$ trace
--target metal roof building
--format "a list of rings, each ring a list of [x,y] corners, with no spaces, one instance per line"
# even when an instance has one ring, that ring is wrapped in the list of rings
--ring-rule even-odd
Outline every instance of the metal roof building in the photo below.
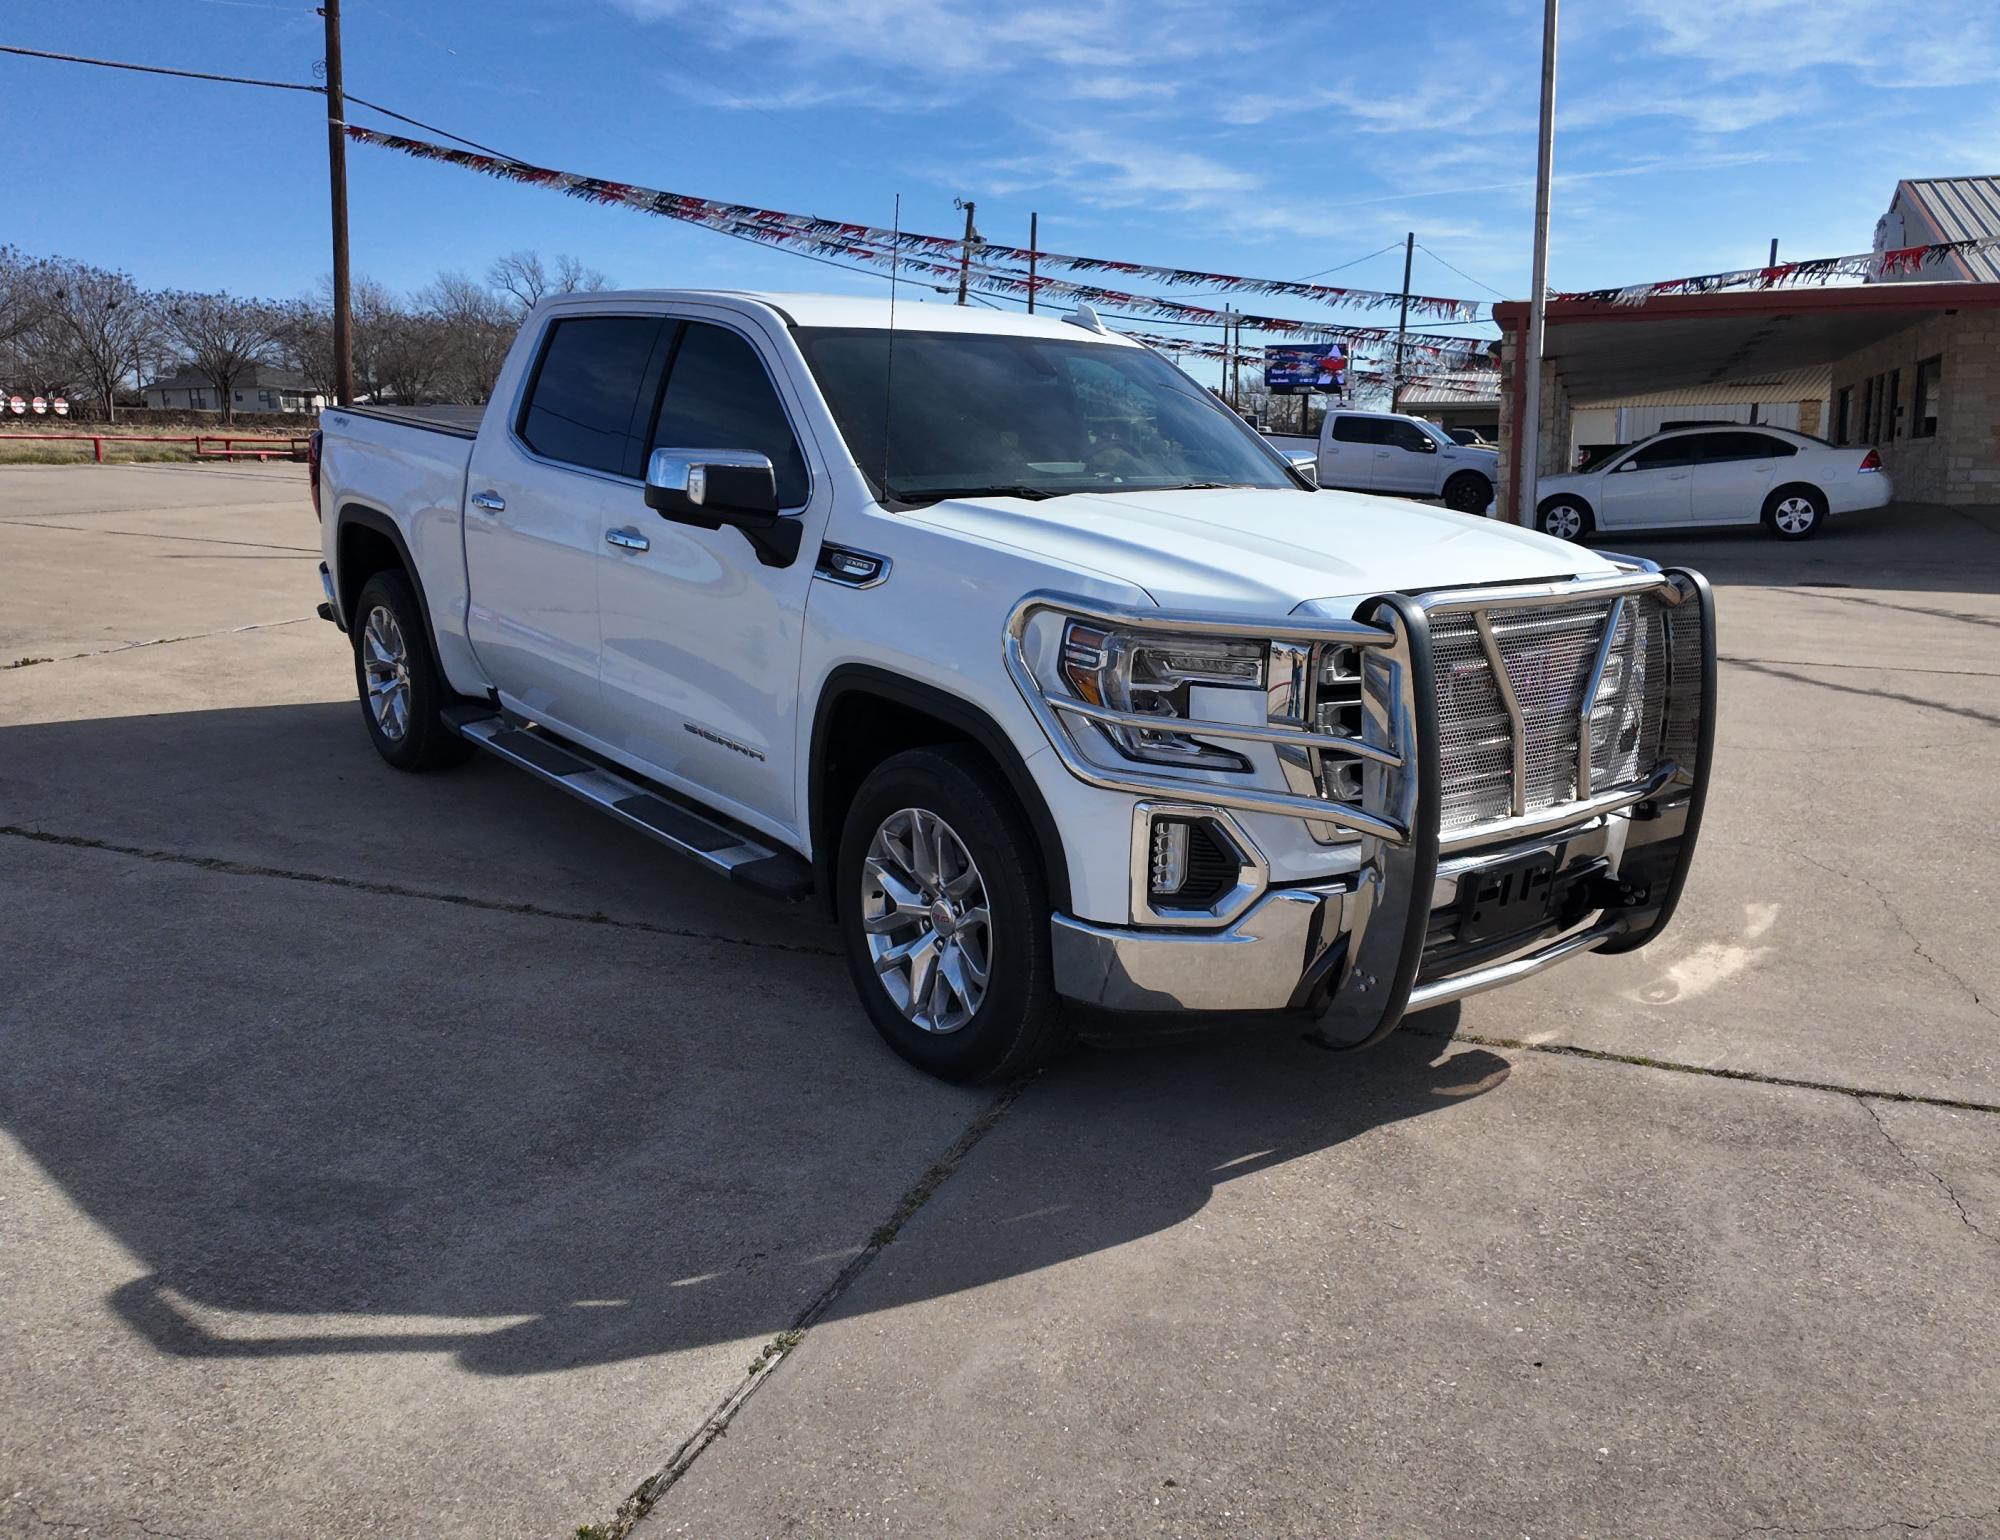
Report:
[[[1898,183],[1889,211],[1877,223],[1874,248],[1877,252],[1925,244],[2000,236],[2000,176],[1973,177],[1906,179]],[[2000,252],[1989,251],[1950,259],[1944,270],[1883,279],[1888,282],[1947,279],[2000,282]]]

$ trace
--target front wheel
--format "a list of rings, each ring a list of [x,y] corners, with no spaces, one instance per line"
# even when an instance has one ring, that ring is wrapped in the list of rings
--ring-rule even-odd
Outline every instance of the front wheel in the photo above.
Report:
[[[1463,472],[1453,476],[1444,487],[1442,499],[1446,507],[1456,511],[1472,514],[1482,513],[1493,500],[1493,483],[1477,472]]]
[[[885,761],[865,780],[845,818],[836,867],[839,926],[853,982],[872,1023],[894,1052],[933,1075],[959,1084],[1013,1080],[1046,1062],[1068,1037],[1053,990],[1051,911],[1034,836],[1005,784],[984,759],[971,749],[949,746],[906,751]]]
[[[1581,502],[1573,498],[1559,496],[1546,500],[1538,509],[1538,526],[1543,532],[1568,541],[1579,541],[1592,527],[1592,517],[1588,508]]]
[[[1824,495],[1811,486],[1797,485],[1778,489],[1767,501],[1763,513],[1766,524],[1780,539],[1793,540],[1805,539],[1818,532],[1826,519],[1827,507]]]

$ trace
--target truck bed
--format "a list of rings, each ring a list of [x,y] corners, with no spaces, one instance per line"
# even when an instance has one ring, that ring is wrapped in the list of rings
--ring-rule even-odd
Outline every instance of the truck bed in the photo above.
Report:
[[[469,439],[475,438],[486,408],[480,406],[458,405],[405,406],[391,405],[371,405],[341,408],[345,412]]]

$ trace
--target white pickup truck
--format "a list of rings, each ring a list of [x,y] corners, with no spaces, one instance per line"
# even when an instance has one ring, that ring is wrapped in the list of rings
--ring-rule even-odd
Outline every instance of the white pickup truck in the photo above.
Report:
[[[1498,449],[1490,445],[1463,444],[1435,425],[1414,416],[1335,407],[1327,410],[1318,438],[1294,435],[1270,435],[1272,446],[1301,463],[1311,458],[1320,487],[1440,499],[1448,508],[1478,514],[1492,502],[1498,477]]]
[[[391,766],[430,771],[486,749],[738,883],[831,905],[865,1011],[893,1049],[930,1072],[963,1082],[1015,1077],[1068,1038],[1203,1016],[1302,1013],[1331,1046],[1369,1044],[1411,1012],[1527,976],[1589,949],[1629,951],[1659,934],[1676,905],[1697,839],[1715,715],[1712,599],[1703,579],[1443,509],[1313,488],[1247,425],[1153,351],[1107,332],[1087,311],[1063,320],[836,297],[657,291],[556,297],[528,315],[482,417],[342,407],[325,413],[312,464],[327,617],[351,638],[366,730]]]

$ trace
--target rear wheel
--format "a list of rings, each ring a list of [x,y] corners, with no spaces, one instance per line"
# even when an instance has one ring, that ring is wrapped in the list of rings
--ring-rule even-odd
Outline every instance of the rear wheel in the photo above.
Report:
[[[839,924],[853,982],[869,1018],[891,1048],[911,1063],[949,1082],[974,1083],[1011,1080],[1040,1066],[1068,1039],[1052,984],[1051,912],[1034,836],[1004,783],[976,751],[951,746],[907,751],[884,762],[865,780],[846,816],[837,861]]]
[[[441,713],[449,694],[429,645],[422,612],[408,578],[401,571],[385,570],[370,577],[357,600],[352,622],[357,688],[369,734],[382,758],[397,769],[419,772],[451,767],[470,757],[472,746],[445,726]]]
[[[1466,513],[1482,513],[1493,499],[1493,484],[1488,478],[1476,472],[1461,472],[1452,476],[1443,489],[1442,499],[1447,508]]]
[[[1779,488],[1767,499],[1763,512],[1764,523],[1781,539],[1794,540],[1805,539],[1818,532],[1825,521],[1827,510],[1826,497],[1816,488],[1802,484]]]
[[[1578,499],[1565,496],[1559,496],[1544,500],[1538,511],[1538,526],[1543,532],[1565,540],[1578,541],[1593,528],[1594,521],[1588,506]]]

